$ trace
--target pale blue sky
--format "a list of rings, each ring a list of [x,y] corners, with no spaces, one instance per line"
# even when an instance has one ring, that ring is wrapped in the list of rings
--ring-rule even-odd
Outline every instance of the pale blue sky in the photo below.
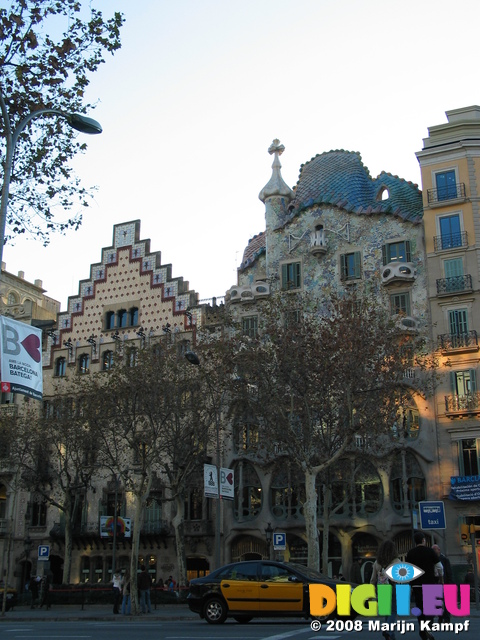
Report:
[[[272,160],[266,150],[275,136],[287,147],[281,159],[283,178],[292,187],[297,181],[300,165],[319,153],[342,148],[360,153],[373,178],[383,170],[419,184],[421,178],[415,152],[420,150],[428,127],[446,122],[445,111],[480,103],[478,84],[478,29],[480,6],[477,0],[458,0],[454,5],[444,0],[96,0],[106,15],[116,9],[126,14],[122,49],[105,63],[92,80],[89,91],[90,101],[100,100],[92,115],[102,123],[104,134],[88,139],[88,152],[75,163],[84,184],[97,184],[99,189],[92,207],[84,211],[82,230],[53,240],[48,248],[25,238],[3,250],[8,272],[24,271],[27,280],[41,279],[48,294],[66,306],[68,296],[78,293],[78,281],[88,277],[90,264],[99,261],[102,247],[111,245],[113,224],[141,218],[141,236],[151,239],[151,250],[162,252],[162,264],[172,263],[174,276],[182,276],[203,299],[221,295],[236,282],[236,271],[249,238],[264,229],[264,208],[257,195],[270,177]]]

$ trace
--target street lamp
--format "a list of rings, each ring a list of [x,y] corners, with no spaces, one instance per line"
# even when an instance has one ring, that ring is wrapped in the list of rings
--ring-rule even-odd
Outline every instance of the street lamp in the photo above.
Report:
[[[272,537],[273,535],[274,530],[272,527],[270,522],[269,521],[265,530],[265,537],[268,551],[269,559],[272,559],[271,548]]]
[[[19,136],[30,121],[38,117],[46,115],[55,115],[64,118],[73,129],[90,135],[102,133],[102,129],[101,125],[93,119],[77,113],[70,113],[55,109],[41,109],[30,113],[19,121],[16,127],[12,130],[10,125],[10,121],[5,103],[2,96],[0,96],[0,108],[4,122],[5,128],[6,153],[4,167],[4,180],[2,189],[0,209],[0,265],[3,258],[3,249],[5,237],[5,232],[9,192],[14,155]]]
[[[221,522],[220,511],[221,507],[220,490],[220,452],[219,420],[218,417],[217,408],[215,407],[214,416],[215,414],[216,442],[216,454],[217,484],[218,482],[216,503],[217,507],[216,511],[215,534],[215,539],[214,568],[216,569],[220,567],[220,550]],[[188,362],[196,366],[200,366],[200,360],[197,354],[192,351],[186,351],[184,355]],[[209,380],[205,377],[206,382],[209,389],[211,391]]]

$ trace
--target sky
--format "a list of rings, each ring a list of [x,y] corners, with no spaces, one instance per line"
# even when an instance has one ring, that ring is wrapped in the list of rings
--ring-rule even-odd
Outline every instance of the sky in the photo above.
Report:
[[[275,137],[286,146],[281,158],[283,179],[291,188],[296,184],[301,165],[318,154],[334,149],[357,151],[374,179],[383,170],[420,185],[420,172],[415,153],[421,150],[430,126],[446,123],[446,111],[480,103],[478,37],[480,3],[476,0],[414,0],[94,0],[106,17],[119,10],[127,19],[122,30],[122,48],[91,77],[87,101],[98,105],[89,115],[102,123],[103,134],[86,138],[88,151],[75,159],[75,169],[84,186],[98,186],[93,203],[83,213],[83,227],[64,236],[55,235],[46,248],[34,239],[24,237],[4,248],[3,259],[10,274],[24,271],[26,281],[42,280],[45,291],[66,309],[68,296],[77,295],[79,281],[89,277],[91,264],[100,261],[102,247],[111,246],[114,224],[141,219],[141,239],[151,239],[151,251],[160,251],[162,264],[172,264],[172,276],[183,278],[202,300],[222,296],[237,280],[237,270],[249,239],[265,229],[265,209],[257,194],[271,177],[272,157],[266,151]]]

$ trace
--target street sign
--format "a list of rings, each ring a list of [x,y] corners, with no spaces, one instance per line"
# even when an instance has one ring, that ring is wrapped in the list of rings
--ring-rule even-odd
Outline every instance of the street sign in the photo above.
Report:
[[[50,548],[49,545],[39,545],[38,548],[38,561],[48,561],[49,559]]]
[[[226,468],[220,468],[220,497],[224,499],[230,500],[234,500],[234,470]]]
[[[210,498],[218,498],[219,494],[218,474],[216,465],[204,464],[204,493],[205,497]]]
[[[441,501],[425,501],[419,502],[419,506],[421,527],[422,530],[431,529],[445,529],[446,525],[444,503]]]
[[[274,550],[286,550],[286,533],[282,533],[274,532],[273,535],[273,544]]]

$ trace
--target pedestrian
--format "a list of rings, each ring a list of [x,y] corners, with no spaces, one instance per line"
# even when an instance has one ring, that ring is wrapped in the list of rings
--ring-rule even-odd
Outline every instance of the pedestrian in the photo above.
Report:
[[[146,569],[145,565],[141,565],[141,572],[138,578],[138,588],[140,592],[140,604],[142,613],[151,613],[151,599],[150,597],[151,581],[150,577]]]
[[[131,605],[130,582],[130,576],[127,570],[123,578],[123,582],[122,595],[123,593],[122,606],[121,611],[123,615],[131,615]]]
[[[38,598],[38,589],[39,583],[37,577],[38,576],[32,575],[30,581],[30,589],[32,597],[31,604],[31,609],[35,609],[35,604]]]
[[[387,585],[391,583],[386,572],[389,566],[400,562],[395,544],[389,540],[385,540],[378,547],[376,560],[373,565],[370,583],[378,585]],[[396,614],[395,588],[392,588],[392,611],[391,615],[385,617],[385,621],[389,626],[390,631],[383,631],[382,634],[386,640],[395,640],[395,630]]]
[[[362,584],[363,580],[361,571],[362,563],[362,558],[360,557],[356,557],[351,571],[351,582],[355,584]]]
[[[41,587],[41,601],[40,607],[41,609],[44,605],[48,611],[51,607],[51,591],[53,579],[53,574],[50,572],[48,572],[47,575],[42,578]]]
[[[443,576],[438,576],[437,580],[439,583],[448,584],[453,584],[453,575],[450,561],[441,551],[439,545],[435,544],[431,546],[435,552],[439,561],[441,562],[443,569]],[[450,622],[450,614],[444,606],[443,615],[439,617],[439,622]]]
[[[113,614],[119,614],[119,608],[122,597],[122,576],[120,571],[116,571],[113,576],[113,591],[114,595]]]
[[[406,557],[406,562],[414,565],[423,571],[423,574],[411,582],[414,599],[416,606],[421,612],[418,618],[419,624],[427,620],[432,621],[433,617],[423,615],[423,596],[422,585],[427,584],[435,584],[437,580],[435,573],[443,576],[443,568],[434,550],[426,545],[425,533],[416,530],[414,537],[415,547],[409,550]],[[426,629],[420,629],[419,633],[421,640],[433,640],[433,635]]]

